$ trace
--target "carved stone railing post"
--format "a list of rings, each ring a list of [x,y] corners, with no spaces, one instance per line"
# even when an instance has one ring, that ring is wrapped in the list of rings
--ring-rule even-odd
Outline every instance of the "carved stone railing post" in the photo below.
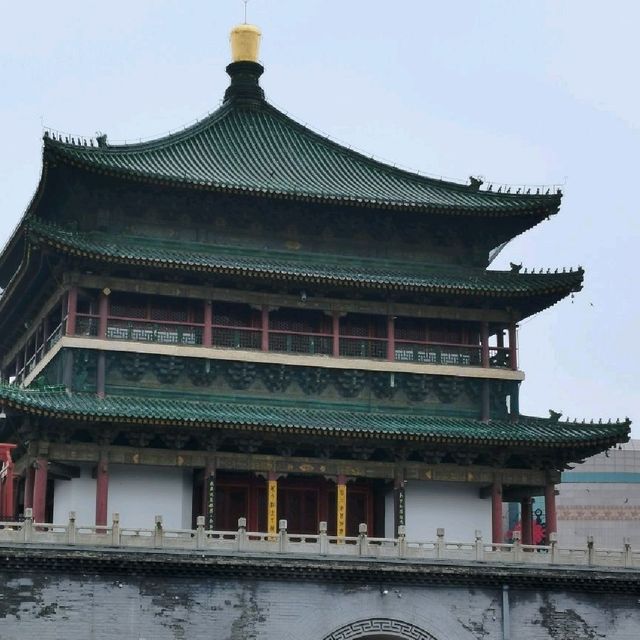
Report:
[[[359,530],[358,549],[360,557],[368,554],[368,547],[367,524],[365,523],[359,523]]]
[[[286,519],[279,519],[279,535],[278,533],[279,550],[281,552],[287,552],[287,540],[288,542],[287,533],[287,528],[288,524]]]
[[[551,564],[557,564],[557,533],[552,531],[549,535],[550,555],[550,560]]]
[[[77,526],[76,528],[76,511],[69,511],[69,518],[67,530],[67,543],[71,545],[76,544]]]
[[[154,542],[154,547],[162,547],[164,539],[163,524],[163,519],[162,515],[155,515]]]
[[[478,562],[484,560],[484,547],[482,537],[482,532],[479,530],[475,530],[475,558]]]
[[[247,546],[247,540],[246,529],[247,521],[245,517],[239,517],[238,522],[237,551],[245,551]]]
[[[320,555],[327,555],[328,553],[327,521],[321,521],[319,524],[319,537]]]
[[[197,516],[196,523],[196,549],[203,549],[205,545],[205,531],[204,533],[205,517],[203,516]]]
[[[31,542],[33,538],[33,512],[32,508],[25,508],[25,519],[23,525],[23,542],[27,543]]]
[[[112,546],[121,546],[120,516],[119,513],[116,512],[112,514]]]
[[[522,561],[522,553],[521,532],[519,531],[513,531],[513,559],[516,563]]]
[[[626,537],[623,540],[623,559],[625,568],[632,567],[633,565],[633,557],[632,550],[630,542],[630,538]]]
[[[588,535],[587,538],[587,558],[589,566],[593,566],[595,558],[594,547],[594,539],[592,535]]]
[[[444,558],[446,549],[445,541],[444,537],[445,537],[445,528],[437,528],[436,554],[436,558],[440,559]]]
[[[398,556],[403,559],[406,555],[407,550],[406,541],[406,525],[398,525],[397,529],[398,539]]]

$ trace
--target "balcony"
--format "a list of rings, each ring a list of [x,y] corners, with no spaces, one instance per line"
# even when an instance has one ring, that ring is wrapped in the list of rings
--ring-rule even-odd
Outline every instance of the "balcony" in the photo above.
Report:
[[[199,323],[162,322],[107,316],[105,337],[110,340],[118,340],[176,345],[205,346],[216,348],[264,351],[293,354],[318,355],[456,366],[483,366],[481,345],[473,345],[444,342],[391,339],[387,337],[366,337],[354,335],[296,331],[235,325],[211,324],[211,342],[205,341],[206,325]],[[75,336],[99,337],[99,316],[77,314]],[[511,356],[509,347],[489,347],[489,367],[511,369]]]
[[[501,326],[478,322],[437,320],[302,309],[255,307],[246,304],[175,299],[114,293],[110,295],[82,294],[64,298],[19,349],[4,371],[5,379],[21,382],[30,376],[42,359],[63,336],[88,337],[112,341],[271,353],[400,363],[418,365],[483,368],[517,371],[515,325]]]

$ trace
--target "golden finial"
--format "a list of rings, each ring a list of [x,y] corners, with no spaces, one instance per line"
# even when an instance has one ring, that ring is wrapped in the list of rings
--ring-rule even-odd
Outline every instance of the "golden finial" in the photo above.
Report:
[[[260,40],[261,36],[261,32],[258,27],[247,23],[247,10],[248,0],[243,0],[244,4],[244,23],[233,28],[230,35],[231,48],[232,52],[232,62],[238,62],[243,61],[258,62]]]

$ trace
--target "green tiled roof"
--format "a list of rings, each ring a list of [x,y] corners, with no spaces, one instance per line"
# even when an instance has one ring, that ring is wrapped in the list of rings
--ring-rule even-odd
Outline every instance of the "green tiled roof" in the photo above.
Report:
[[[503,215],[530,214],[544,216],[556,213],[561,199],[560,193],[546,194],[510,193],[482,190],[465,185],[426,177],[384,164],[336,143],[299,124],[260,98],[248,105],[240,100],[230,100],[208,117],[181,132],[141,144],[90,146],[65,142],[45,134],[45,158],[75,164],[95,171],[166,183],[223,191],[281,198],[339,203],[360,206],[436,211],[441,213]]]
[[[34,219],[29,222],[29,234],[33,241],[42,242],[65,252],[105,260],[164,267],[173,267],[216,272],[334,283],[347,283],[353,285],[426,291],[464,295],[484,295],[501,297],[548,295],[557,301],[569,293],[580,289],[583,278],[583,270],[557,273],[520,273],[513,271],[494,271],[471,267],[428,266],[370,259],[357,259],[341,256],[304,254],[273,251],[263,252],[215,245],[166,241],[153,242],[148,239],[110,235],[96,232],[86,233],[70,231]]]
[[[186,425],[264,429],[327,435],[332,434],[391,439],[397,438],[447,442],[461,442],[493,444],[523,444],[535,446],[585,445],[599,443],[612,444],[628,440],[630,422],[585,424],[564,422],[523,416],[516,422],[494,420],[486,423],[470,418],[432,416],[410,411],[352,410],[313,408],[288,405],[250,404],[150,397],[107,396],[103,400],[92,394],[69,393],[61,389],[33,391],[14,386],[0,385],[0,399],[6,407],[22,412],[75,420],[102,421],[118,420],[148,424]]]

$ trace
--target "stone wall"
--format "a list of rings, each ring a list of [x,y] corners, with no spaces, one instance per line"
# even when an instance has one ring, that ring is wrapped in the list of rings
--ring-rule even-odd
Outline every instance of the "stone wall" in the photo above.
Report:
[[[256,577],[261,560],[253,562],[254,576],[225,574],[187,575],[155,560],[152,568],[133,570],[129,561],[114,562],[97,572],[95,564],[78,563],[78,570],[61,569],[54,559],[44,572],[43,556],[34,565],[34,571],[18,571],[8,556],[0,566],[0,639],[15,640],[25,638],[79,640],[91,639],[154,640],[184,639],[281,640],[346,640],[361,638],[424,640],[500,640],[507,638],[522,640],[636,640],[640,623],[640,610],[637,593],[572,592],[560,587],[533,588],[514,584],[508,589],[508,634],[503,633],[503,585],[497,584],[440,585],[434,573],[432,583],[415,584],[409,574],[404,581],[380,571],[369,563],[368,576],[351,574],[350,580],[309,579],[302,564],[297,569],[299,578]],[[465,568],[450,568],[461,576]]]

